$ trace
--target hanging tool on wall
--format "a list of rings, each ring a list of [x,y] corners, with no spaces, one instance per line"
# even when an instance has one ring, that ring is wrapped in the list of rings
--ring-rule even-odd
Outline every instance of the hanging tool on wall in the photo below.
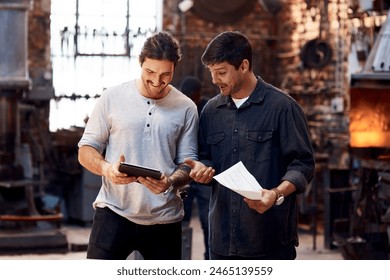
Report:
[[[328,42],[328,36],[329,30],[328,23],[329,25],[328,10],[328,0],[318,1],[324,6],[318,9],[324,13],[321,15],[320,24],[319,37],[306,42],[301,51],[300,57],[304,67],[309,68],[317,69],[322,68],[328,64],[331,61],[333,52],[331,47]],[[325,24],[325,29],[323,28]]]

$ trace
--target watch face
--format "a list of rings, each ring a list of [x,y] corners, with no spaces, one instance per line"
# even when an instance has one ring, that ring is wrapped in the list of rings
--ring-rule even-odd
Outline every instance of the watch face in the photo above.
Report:
[[[284,201],[284,196],[282,195],[278,197],[275,203],[277,205],[281,205]]]

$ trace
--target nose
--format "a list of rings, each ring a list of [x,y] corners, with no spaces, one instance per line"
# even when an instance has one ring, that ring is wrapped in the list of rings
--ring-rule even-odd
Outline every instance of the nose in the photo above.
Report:
[[[150,80],[153,86],[158,86],[160,85],[162,80],[160,76],[158,75],[156,75],[152,77],[151,76]]]
[[[160,79],[158,78],[155,78],[151,79],[151,81],[153,86],[157,86],[160,85]]]

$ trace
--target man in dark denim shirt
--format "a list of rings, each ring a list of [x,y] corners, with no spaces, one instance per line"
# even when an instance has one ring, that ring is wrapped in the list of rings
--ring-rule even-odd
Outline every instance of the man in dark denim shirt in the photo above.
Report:
[[[210,42],[202,57],[202,61],[210,71],[213,83],[219,86],[221,93],[209,101],[203,109],[200,120],[199,141],[199,157],[202,162],[188,161],[187,163],[192,167],[191,176],[194,180],[203,183],[211,183],[212,187],[209,222],[210,228],[210,259],[295,259],[298,244],[297,223],[297,195],[304,191],[314,172],[314,157],[304,112],[295,100],[280,90],[262,80],[252,72],[252,50],[248,39],[240,32],[223,32]],[[250,200],[211,180],[214,173],[219,174],[234,165],[240,160],[263,188],[261,200]]]

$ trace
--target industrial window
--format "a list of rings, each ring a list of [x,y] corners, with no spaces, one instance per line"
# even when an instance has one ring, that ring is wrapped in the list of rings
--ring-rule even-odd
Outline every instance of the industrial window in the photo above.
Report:
[[[124,82],[139,76],[138,54],[146,38],[156,31],[161,30],[162,0],[60,0],[51,0],[51,54],[53,70],[53,86],[55,90],[55,98],[51,101],[50,116],[50,131],[75,126],[83,126],[85,117],[89,116],[97,98],[104,89],[110,86]]]

